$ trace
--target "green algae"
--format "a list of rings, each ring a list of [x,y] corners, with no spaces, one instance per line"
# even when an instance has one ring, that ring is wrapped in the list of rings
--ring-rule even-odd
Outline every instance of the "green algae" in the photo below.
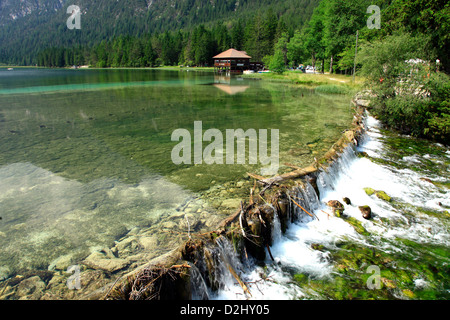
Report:
[[[369,196],[373,195],[375,192],[375,190],[371,188],[367,187],[365,188],[364,189],[365,193]]]
[[[349,217],[344,215],[342,218],[351,225],[355,230],[357,232],[362,235],[369,235],[371,234],[367,231],[359,220],[353,217]]]
[[[363,188],[365,192],[368,196],[372,196],[374,194],[380,199],[384,200],[385,201],[389,202],[391,201],[391,197],[387,195],[387,193],[381,190],[374,190],[373,188],[367,187],[365,188]]]
[[[383,200],[389,202],[391,201],[391,197],[386,194],[386,192],[379,190],[375,192],[375,194],[378,198]]]

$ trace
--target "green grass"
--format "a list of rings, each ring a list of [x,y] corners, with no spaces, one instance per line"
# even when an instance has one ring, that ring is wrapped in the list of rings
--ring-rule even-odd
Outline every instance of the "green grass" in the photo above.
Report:
[[[288,82],[292,83],[316,88],[320,93],[326,93],[341,94],[355,92],[362,87],[363,79],[357,76],[354,83],[352,76],[333,74],[308,74],[297,71],[287,71],[282,74],[270,73],[256,73],[247,75],[243,75],[243,77],[254,78],[258,78],[269,81],[284,82]]]
[[[346,87],[346,86],[330,84],[326,84],[328,85],[321,85],[315,88],[316,93],[335,94],[346,94],[349,92],[349,88]]]

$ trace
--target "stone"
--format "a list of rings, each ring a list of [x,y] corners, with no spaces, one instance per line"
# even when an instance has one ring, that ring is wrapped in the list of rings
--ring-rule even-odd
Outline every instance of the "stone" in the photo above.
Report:
[[[381,280],[386,287],[390,289],[395,289],[396,287],[395,282],[392,280],[382,277]]]
[[[365,157],[369,157],[368,153],[364,151],[360,151],[362,152],[358,152],[357,155],[357,156],[361,158]]]
[[[39,276],[34,276],[23,280],[18,284],[16,292],[16,295],[20,297],[19,299],[26,300],[24,299],[38,300],[43,294],[43,292],[46,286]]]
[[[83,263],[87,266],[93,269],[98,269],[113,273],[124,268],[129,265],[129,261],[125,259],[115,258],[108,258],[103,254],[99,252],[94,252],[86,258]]]
[[[238,209],[240,206],[241,199],[228,199],[223,201],[222,201],[221,205],[224,207],[229,208],[233,208]]]
[[[373,195],[375,192],[375,190],[371,188],[364,188],[365,193],[369,196]]]
[[[59,270],[67,270],[68,267],[72,265],[73,256],[72,254],[68,254],[59,257],[52,261],[48,267],[49,272],[50,271]]]
[[[344,197],[343,200],[344,203],[348,205],[351,205],[351,201],[348,197]]]
[[[49,281],[47,286],[49,289],[53,289],[57,287],[61,287],[66,288],[66,281],[68,276],[70,276],[69,273],[62,273],[56,272],[50,281]]]
[[[353,141],[355,138],[354,132],[349,130],[344,133],[348,141],[353,142]]]
[[[360,234],[365,235],[370,235],[359,220],[353,217],[344,217],[345,221],[349,223],[355,230],[357,232]]]
[[[173,221],[166,221],[168,222],[164,222],[161,226],[162,228],[167,229],[171,229],[171,230],[176,228],[179,225]]]
[[[0,266],[0,281],[7,279],[11,274],[10,269],[6,266]]]
[[[404,289],[403,291],[402,289],[402,293],[407,297],[411,299],[414,299],[415,297],[414,291],[413,293],[412,291],[408,289]]]
[[[364,188],[364,190],[368,196],[372,196],[374,194],[380,199],[390,202],[391,201],[391,197],[386,194],[386,192],[379,190],[375,190],[372,188]]]
[[[119,252],[124,250],[129,247],[133,245],[134,242],[137,242],[137,237],[135,236],[129,236],[131,237],[127,237],[118,242],[117,242],[115,246]]]
[[[378,198],[383,200],[389,202],[391,201],[391,197],[387,195],[384,191],[376,191],[375,193]]]
[[[370,206],[364,205],[365,206],[360,206],[358,207],[361,212],[363,217],[366,219],[370,219],[372,215],[371,209]]]
[[[332,212],[335,216],[340,217],[341,217],[344,211],[344,205],[337,200],[331,200],[327,202],[327,206],[329,206],[332,210]]]
[[[370,100],[363,99],[359,98],[357,98],[356,100],[355,98],[355,102],[358,106],[367,107],[365,108],[369,107],[370,103]]]
[[[139,238],[139,241],[142,247],[147,250],[155,249],[157,247],[158,243],[157,238],[155,237],[148,236],[144,236]]]

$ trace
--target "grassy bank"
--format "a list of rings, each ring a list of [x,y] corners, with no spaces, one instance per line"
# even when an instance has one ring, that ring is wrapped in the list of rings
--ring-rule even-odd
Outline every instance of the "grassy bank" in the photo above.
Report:
[[[243,77],[250,78],[257,78],[269,81],[274,81],[287,82],[315,88],[319,93],[334,93],[338,94],[351,93],[356,93],[361,88],[363,81],[360,77],[356,77],[354,82],[352,76],[333,74],[308,74],[297,71],[287,71],[282,74],[272,73],[258,73],[243,75]]]

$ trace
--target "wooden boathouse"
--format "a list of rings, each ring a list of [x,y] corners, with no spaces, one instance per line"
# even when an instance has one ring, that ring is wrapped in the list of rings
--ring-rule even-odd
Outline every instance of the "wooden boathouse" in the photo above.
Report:
[[[213,57],[214,61],[214,71],[218,72],[237,73],[241,73],[246,70],[251,70],[251,65],[250,61],[251,57],[247,53],[243,51],[239,51],[235,49],[231,48],[231,49],[225,51]]]

